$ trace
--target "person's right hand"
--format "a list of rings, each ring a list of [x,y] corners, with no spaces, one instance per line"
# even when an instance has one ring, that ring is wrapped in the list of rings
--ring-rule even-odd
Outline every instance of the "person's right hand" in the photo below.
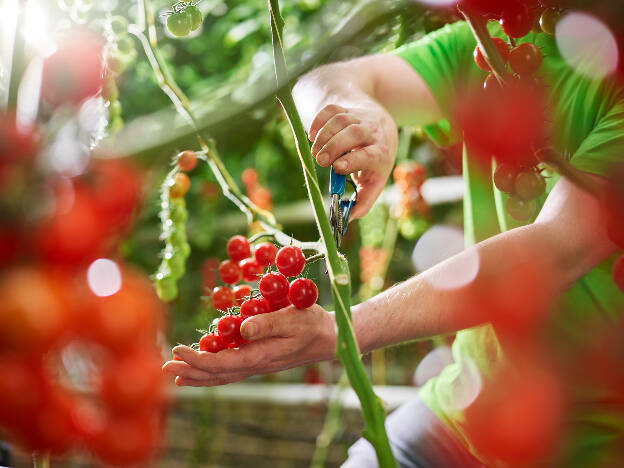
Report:
[[[322,108],[313,119],[308,132],[310,140],[313,141],[312,154],[320,166],[327,167],[332,165],[337,174],[351,174],[357,185],[358,193],[358,200],[351,215],[352,219],[360,218],[367,213],[381,193],[393,168],[398,143],[397,127],[393,119],[383,107],[371,100],[360,107],[347,108],[336,105],[328,105]]]
[[[180,386],[212,386],[226,384],[242,380],[253,375],[271,373],[319,361],[332,359],[336,340],[334,316],[317,305],[301,311],[291,306],[275,312],[250,317],[242,323],[241,332],[244,338],[251,341],[237,349],[228,349],[215,354],[195,350],[186,346],[178,346],[173,349],[174,358],[182,359],[167,362],[163,367],[164,372],[176,377],[176,384]]]

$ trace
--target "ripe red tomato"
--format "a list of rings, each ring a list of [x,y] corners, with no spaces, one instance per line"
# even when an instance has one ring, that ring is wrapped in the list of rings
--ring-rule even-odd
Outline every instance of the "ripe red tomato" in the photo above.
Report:
[[[279,301],[288,296],[289,284],[287,279],[283,274],[275,272],[271,272],[262,277],[259,283],[259,288],[261,295],[270,301]]]
[[[257,183],[258,179],[258,175],[256,170],[251,168],[247,168],[242,172],[241,177],[242,182],[245,187],[249,189],[251,187],[255,186]]]
[[[624,293],[624,256],[621,256],[615,263],[613,269],[613,275],[614,281],[620,290]]]
[[[127,352],[128,343],[147,341],[154,342],[162,320],[162,304],[158,298],[152,284],[142,274],[128,268],[121,268],[122,284],[120,290],[110,296],[102,297],[91,295],[91,310],[85,312],[86,328],[83,332],[91,334],[93,339],[112,350]]]
[[[499,38],[495,37],[491,39],[496,47],[504,63],[508,62],[509,56],[509,45],[503,40]],[[473,55],[476,63],[478,67],[485,71],[491,71],[490,67],[485,58],[481,50],[480,46],[477,46],[474,51]]]
[[[48,386],[43,367],[42,361],[32,358],[26,358],[22,356],[7,354],[0,354],[0,367],[2,371],[2,377],[0,383],[0,424],[9,427],[13,427],[29,415],[34,415],[43,404]]]
[[[512,49],[509,55],[509,63],[513,71],[522,76],[526,76],[531,75],[539,69],[542,63],[542,54],[539,48],[534,43],[523,43]]]
[[[480,14],[484,15],[488,18],[492,18],[500,16],[502,12],[504,2],[502,2],[499,0],[459,0],[458,5],[460,8],[468,10],[473,10]]]
[[[235,302],[237,306],[241,306],[244,301],[251,295],[251,287],[247,285],[237,285],[233,290],[235,298]]]
[[[496,168],[493,178],[495,184],[498,189],[504,193],[513,194],[515,190],[515,184],[518,172],[517,168],[508,164],[499,164]]]
[[[241,304],[241,317],[246,318],[257,315],[270,312],[270,304],[266,299],[262,298],[253,298],[245,301]]]
[[[228,255],[232,260],[236,261],[240,261],[250,257],[251,253],[250,245],[248,239],[241,235],[237,235],[230,238],[227,244],[226,248]]]
[[[240,262],[240,266],[242,273],[244,281],[253,282],[258,281],[263,272],[262,266],[258,264],[254,258],[249,258]]]
[[[66,180],[56,188],[56,205],[53,212],[43,220],[37,230],[36,237],[37,250],[46,262],[70,265],[84,264],[106,253],[107,233],[107,227],[99,213],[99,205],[92,192],[82,185]]]
[[[224,349],[227,349],[227,344],[223,340],[220,335],[213,333],[207,334],[202,336],[199,343],[199,347],[200,351],[208,352],[212,353],[216,353]]]
[[[316,285],[312,280],[305,278],[298,278],[291,283],[290,285],[288,297],[293,306],[299,309],[306,309],[315,304],[318,297],[318,290]]]
[[[275,245],[269,242],[259,244],[254,251],[254,257],[257,263],[263,267],[267,267],[274,264],[277,252]]]
[[[288,295],[284,297],[283,298],[272,301],[268,301],[270,306],[270,311],[273,312],[287,307],[291,305],[290,299],[289,299]]]
[[[102,428],[89,442],[88,447],[99,460],[107,465],[118,466],[132,466],[148,461],[156,452],[159,436],[158,425],[154,417],[150,414],[140,414],[134,415],[111,415],[106,421]]]
[[[163,375],[161,371],[161,356],[156,350],[147,347],[136,349],[122,355],[108,363],[101,369],[101,379],[98,394],[109,410],[124,414],[154,407],[163,399],[162,391]]]
[[[241,275],[241,270],[236,262],[231,260],[226,260],[221,262],[219,266],[219,274],[222,281],[227,284],[234,284],[240,281]]]
[[[5,344],[22,353],[34,353],[46,351],[61,343],[72,321],[71,308],[68,298],[70,284],[65,284],[64,277],[59,276],[56,280],[52,273],[39,268],[25,266],[11,270],[0,277],[0,294],[2,298],[0,302],[0,345]]]
[[[228,308],[233,306],[235,297],[233,292],[229,287],[215,287],[212,294],[212,301],[214,306],[216,310],[226,311]]]
[[[218,320],[217,324],[218,334],[226,344],[237,347],[244,343],[244,340],[241,335],[240,329],[243,319],[241,316],[227,315]]]
[[[74,402],[70,395],[59,389],[56,389],[45,395],[44,405],[33,415],[27,433],[23,434],[24,445],[29,451],[46,452],[58,456],[66,454],[71,448],[77,435],[77,429],[73,420]]]
[[[202,285],[205,290],[212,291],[216,284],[216,273],[220,264],[217,258],[212,257],[205,260],[202,265]]]
[[[137,206],[140,196],[142,174],[138,168],[128,161],[116,157],[116,159],[101,159],[95,162],[88,177],[91,182],[91,189],[98,208],[106,223],[114,232],[118,232],[128,224]]]
[[[195,152],[187,150],[180,153],[177,158],[177,162],[178,166],[182,171],[187,172],[191,171],[196,167],[197,163],[197,156]]]
[[[484,82],[484,90],[487,92],[494,92],[498,91],[502,88],[500,83],[494,74],[490,73],[486,78]]]
[[[25,127],[19,126],[17,124],[15,113],[11,112],[0,113],[0,164],[12,161],[19,161],[30,160],[36,155],[38,148],[39,136],[34,128],[29,126]]]
[[[503,11],[500,23],[505,34],[512,38],[519,38],[523,37],[529,33],[533,27],[534,23],[534,15],[528,6],[523,1],[510,1]]]
[[[103,60],[102,51],[105,40],[93,34],[81,33],[70,36],[58,47],[57,51],[46,59],[44,63],[41,92],[43,99],[55,106],[63,104],[70,104],[75,105],[79,104],[84,100],[97,94],[103,85]]]
[[[276,265],[279,271],[284,275],[288,277],[297,276],[302,272],[306,262],[304,254],[299,247],[293,246],[285,246],[278,251],[276,257]]]

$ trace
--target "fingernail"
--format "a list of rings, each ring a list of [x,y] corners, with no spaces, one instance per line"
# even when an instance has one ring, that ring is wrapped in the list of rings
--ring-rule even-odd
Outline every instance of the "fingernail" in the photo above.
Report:
[[[342,171],[346,170],[347,166],[347,163],[343,161],[338,161],[334,163],[334,169],[339,170],[337,171]]]
[[[252,339],[258,331],[258,326],[255,322],[244,323],[241,329],[241,333],[245,339]]]
[[[319,165],[326,165],[329,161],[329,157],[327,153],[322,153],[317,157],[317,161]]]

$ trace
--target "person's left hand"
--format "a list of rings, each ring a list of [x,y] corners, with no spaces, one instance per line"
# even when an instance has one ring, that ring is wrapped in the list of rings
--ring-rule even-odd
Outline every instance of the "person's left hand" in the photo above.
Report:
[[[180,386],[212,386],[226,384],[242,380],[253,375],[271,373],[319,361],[332,359],[336,340],[334,316],[319,306],[315,305],[308,309],[300,310],[291,306],[275,312],[250,317],[242,323],[241,332],[244,338],[251,341],[237,349],[227,349],[215,354],[207,352],[196,351],[186,346],[178,346],[173,349],[173,356],[183,361],[172,360],[164,364],[163,371],[176,377],[175,383]]]

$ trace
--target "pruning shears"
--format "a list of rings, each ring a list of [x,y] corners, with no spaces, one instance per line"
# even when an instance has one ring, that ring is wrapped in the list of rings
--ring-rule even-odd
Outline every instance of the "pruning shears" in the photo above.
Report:
[[[330,200],[329,218],[335,243],[338,249],[340,248],[343,236],[346,234],[351,213],[353,207],[357,202],[357,188],[354,182],[349,178],[344,175],[340,175],[335,172],[332,167],[330,170],[330,185],[329,189],[331,201]],[[341,199],[344,194],[347,180],[352,185],[354,192],[350,198],[346,200]]]

